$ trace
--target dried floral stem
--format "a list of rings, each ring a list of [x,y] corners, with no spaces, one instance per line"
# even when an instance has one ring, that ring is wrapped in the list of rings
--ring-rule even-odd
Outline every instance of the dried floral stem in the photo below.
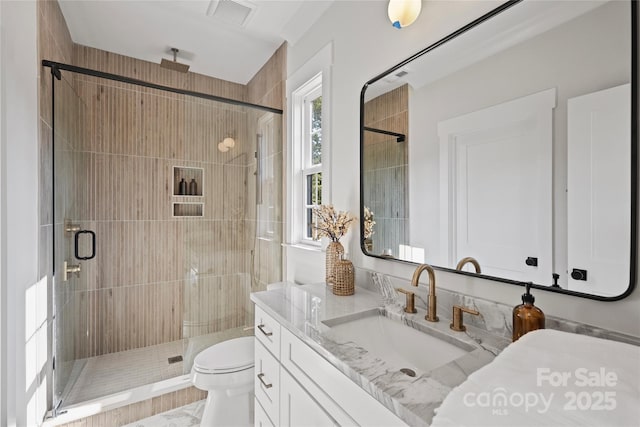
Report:
[[[365,206],[364,209],[364,237],[365,239],[369,239],[375,232],[373,231],[373,227],[376,223],[374,219],[374,214],[369,208]]]
[[[312,227],[318,231],[318,237],[326,237],[335,242],[339,241],[341,237],[347,233],[350,225],[357,219],[348,213],[348,212],[336,211],[332,205],[320,205],[313,208],[313,210],[317,218],[317,222]]]

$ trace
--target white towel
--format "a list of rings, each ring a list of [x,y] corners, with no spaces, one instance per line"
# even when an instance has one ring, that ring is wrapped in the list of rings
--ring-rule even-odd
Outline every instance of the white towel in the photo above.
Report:
[[[551,330],[540,330],[529,333],[510,345],[489,364],[474,373],[463,383],[450,392],[434,416],[432,426],[604,426],[640,426],[640,347],[588,336]]]

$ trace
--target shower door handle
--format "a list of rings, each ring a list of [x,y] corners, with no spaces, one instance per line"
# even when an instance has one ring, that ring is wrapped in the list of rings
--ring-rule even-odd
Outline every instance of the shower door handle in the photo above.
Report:
[[[76,259],[81,260],[89,260],[94,258],[96,253],[96,235],[94,231],[88,230],[79,230],[75,232],[74,239],[74,254]],[[81,234],[89,234],[91,238],[91,245],[92,249],[90,255],[86,256],[80,256],[79,251],[79,239]]]

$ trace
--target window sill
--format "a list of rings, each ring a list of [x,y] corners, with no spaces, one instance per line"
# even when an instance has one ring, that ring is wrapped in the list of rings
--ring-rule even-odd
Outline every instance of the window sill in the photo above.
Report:
[[[299,249],[307,251],[320,253],[325,252],[322,248],[322,246],[320,245],[310,245],[302,243],[289,244],[283,243],[282,246],[285,247],[290,248]]]

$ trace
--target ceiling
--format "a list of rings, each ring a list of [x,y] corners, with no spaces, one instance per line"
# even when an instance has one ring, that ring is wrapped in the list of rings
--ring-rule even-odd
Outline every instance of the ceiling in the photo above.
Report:
[[[585,2],[571,1],[559,1],[555,2],[535,1],[526,2],[502,12],[488,21],[462,34],[445,44],[414,60],[377,81],[367,88],[365,102],[408,83],[414,89],[419,89],[469,66],[550,30],[607,3],[611,0],[590,0]]]
[[[170,47],[179,48],[178,61],[190,65],[190,71],[242,84],[246,84],[257,72],[285,40],[294,45],[304,33],[330,6],[333,0],[204,0],[61,0],[60,5],[74,42],[80,44],[144,60],[159,63],[162,58],[172,58]],[[250,12],[243,24],[230,22],[236,16],[240,22],[243,15],[235,12]]]

